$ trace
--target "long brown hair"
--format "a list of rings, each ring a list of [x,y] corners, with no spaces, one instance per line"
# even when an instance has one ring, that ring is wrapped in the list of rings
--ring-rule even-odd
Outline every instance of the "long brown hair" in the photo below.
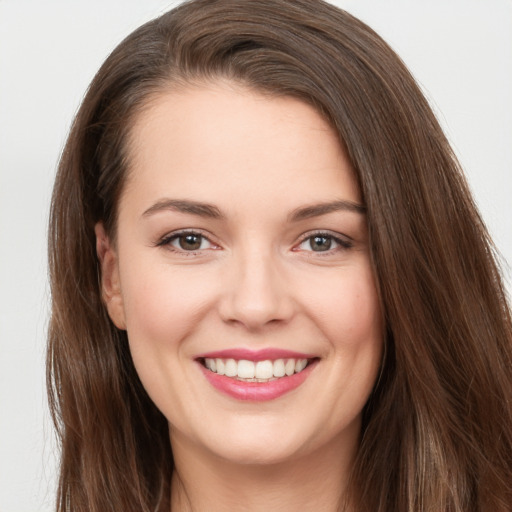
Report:
[[[386,324],[386,347],[381,374],[363,414],[362,440],[351,478],[351,497],[357,510],[373,512],[489,512],[512,511],[512,325],[493,245],[472,200],[458,164],[426,100],[402,62],[378,35],[351,15],[319,0],[195,0],[184,4],[137,29],[114,50],[95,77],[78,112],[60,162],[52,200],[49,240],[52,315],[49,329],[48,374],[50,404],[61,441],[62,453],[57,509],[76,512],[135,511],[169,511],[170,481],[173,465],[167,422],[145,393],[132,364],[125,332],[114,327],[102,302],[93,225],[102,220],[110,237],[115,237],[117,204],[129,164],[126,145],[135,118],[155,94],[177,85],[226,78],[267,94],[293,96],[313,105],[335,128],[356,172],[366,206],[372,261]]]

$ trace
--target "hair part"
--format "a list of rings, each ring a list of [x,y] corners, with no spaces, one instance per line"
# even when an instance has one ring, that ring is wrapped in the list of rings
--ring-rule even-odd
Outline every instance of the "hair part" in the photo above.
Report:
[[[139,115],[159,95],[176,88],[226,79],[264,94],[295,97],[314,106],[330,123],[353,164],[366,206],[372,262],[386,324],[386,353],[381,376],[364,411],[362,441],[351,479],[351,499],[359,510],[377,512],[431,510],[453,512],[511,511],[512,498],[512,331],[510,313],[500,276],[495,250],[474,204],[458,164],[435,117],[408,70],[387,44],[366,25],[339,9],[318,0],[197,0],[188,2],[137,29],[113,51],[92,82],[73,125],[59,165],[51,206],[49,252],[52,310],[49,334],[47,377],[52,414],[63,446],[57,510],[98,512],[108,510],[168,511],[173,464],[167,421],[146,394],[131,362],[126,333],[112,325],[101,298],[100,271],[95,249],[94,225],[101,220],[110,237],[115,238],[117,208],[130,168],[130,130]]]

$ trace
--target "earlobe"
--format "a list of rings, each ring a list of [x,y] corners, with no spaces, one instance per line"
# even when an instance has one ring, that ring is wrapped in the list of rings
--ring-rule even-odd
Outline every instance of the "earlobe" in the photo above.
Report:
[[[126,330],[124,307],[121,291],[119,272],[118,258],[117,253],[105,231],[103,223],[99,222],[95,225],[96,243],[96,250],[100,265],[101,273],[101,284],[102,298],[107,308],[108,313],[113,323],[120,329]]]

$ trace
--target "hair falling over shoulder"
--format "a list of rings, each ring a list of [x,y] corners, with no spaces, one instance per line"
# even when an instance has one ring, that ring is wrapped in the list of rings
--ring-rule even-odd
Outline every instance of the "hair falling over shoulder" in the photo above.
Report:
[[[270,95],[293,96],[313,105],[336,129],[356,171],[366,206],[373,266],[386,323],[386,348],[380,376],[364,412],[361,444],[350,481],[350,500],[360,512],[512,512],[512,322],[494,248],[471,197],[458,164],[428,104],[400,59],[374,31],[347,13],[319,0],[195,0],[187,2],[136,30],[113,51],[92,82],[74,122],[59,165],[51,207],[49,250],[52,311],[49,333],[47,378],[51,408],[62,449],[57,506],[58,512],[170,511],[170,482],[173,465],[167,422],[143,389],[132,363],[125,332],[117,329],[109,319],[101,295],[94,226],[102,220],[108,233],[115,238],[117,204],[129,166],[125,150],[133,120],[155,95],[169,87],[224,77]]]

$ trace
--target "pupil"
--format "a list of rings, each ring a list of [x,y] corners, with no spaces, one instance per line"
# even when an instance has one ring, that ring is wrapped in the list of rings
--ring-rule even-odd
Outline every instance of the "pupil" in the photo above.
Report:
[[[311,245],[313,250],[316,251],[326,251],[330,249],[331,245],[331,240],[329,237],[319,236],[314,236]]]
[[[179,243],[181,248],[185,250],[196,250],[200,248],[201,244],[201,235],[188,234],[187,235],[183,235],[179,237]]]

